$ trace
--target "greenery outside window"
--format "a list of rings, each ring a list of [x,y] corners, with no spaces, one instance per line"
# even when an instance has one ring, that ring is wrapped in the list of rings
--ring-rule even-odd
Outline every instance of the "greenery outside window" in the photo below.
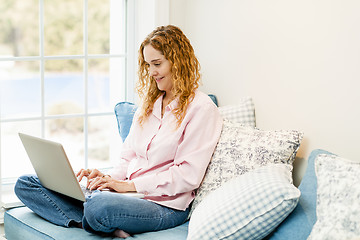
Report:
[[[127,0],[1,0],[0,5],[0,63],[0,162],[2,179],[12,181],[21,174],[32,173],[33,169],[18,136],[18,132],[21,132],[57,141],[63,144],[74,170],[82,168],[104,168],[111,165],[110,161],[116,157],[120,139],[118,135],[116,121],[113,111],[115,104],[120,101],[133,100],[132,90],[133,68],[133,58],[127,54],[131,51],[133,39],[130,29],[133,29],[132,10]]]

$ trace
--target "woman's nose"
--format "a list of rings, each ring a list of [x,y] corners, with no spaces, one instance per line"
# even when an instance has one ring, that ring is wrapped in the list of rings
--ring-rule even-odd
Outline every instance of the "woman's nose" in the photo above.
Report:
[[[155,69],[151,68],[150,69],[150,76],[156,76],[158,73]]]

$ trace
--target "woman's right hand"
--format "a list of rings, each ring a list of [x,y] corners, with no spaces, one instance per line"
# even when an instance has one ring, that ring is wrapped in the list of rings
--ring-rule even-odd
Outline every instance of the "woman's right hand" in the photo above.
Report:
[[[76,178],[77,176],[79,183],[85,176],[87,179],[87,183],[86,187],[88,188],[90,183],[90,180],[97,177],[102,177],[105,175],[98,170],[96,169],[82,169],[76,174]]]

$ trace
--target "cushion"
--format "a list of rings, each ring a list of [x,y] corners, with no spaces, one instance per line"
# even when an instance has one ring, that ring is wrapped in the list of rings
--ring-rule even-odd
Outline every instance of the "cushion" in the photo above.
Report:
[[[308,164],[307,168],[300,185],[299,186],[299,190],[301,191],[301,195],[298,204],[294,210],[277,228],[273,233],[269,235],[267,239],[274,240],[286,240],[290,239],[295,240],[302,240],[307,239],[316,221],[316,202],[317,198],[316,194],[317,188],[317,180],[315,172],[315,160],[319,154],[329,154],[334,155],[331,153],[320,149],[316,149],[311,152],[308,159]]]
[[[359,186],[360,174],[360,162],[356,162],[333,155],[322,154],[317,157],[315,164],[315,169],[317,177],[318,188],[317,189],[317,207],[316,211],[317,215],[317,220],[308,239],[359,239],[360,233],[360,190]]]
[[[124,142],[129,133],[133,119],[135,113],[137,109],[137,107],[134,103],[128,102],[119,102],[119,103],[115,105],[114,111],[117,119],[117,121],[119,133],[123,142]],[[217,107],[218,105],[217,96],[210,94],[208,95],[215,104]]]
[[[208,94],[208,95],[217,107],[218,107],[218,103],[216,95],[210,94]]]
[[[134,103],[126,102],[121,102],[117,104],[116,105],[114,109],[117,120],[119,133],[123,142],[126,138],[130,130],[130,129],[133,119],[135,113],[137,108]]]
[[[119,238],[105,237],[89,233],[82,229],[78,228],[67,228],[53,224],[41,218],[26,207],[20,207],[9,210],[5,213],[5,224],[4,226],[6,238],[10,240],[20,240],[29,239],[33,240],[56,239],[72,239],[76,240],[83,239],[96,240],[109,239],[121,239]],[[188,222],[174,228],[160,231],[137,234],[126,239],[130,240],[132,239],[147,240],[186,240],[188,226]]]
[[[301,141],[303,134],[297,131],[293,130],[266,131],[243,126],[239,124],[224,120],[223,127],[220,138],[205,175],[203,181],[198,190],[191,208],[190,214],[209,192],[213,191],[232,178],[243,174],[249,171],[271,163],[282,163],[292,165]]]
[[[255,127],[256,126],[255,115],[255,107],[253,103],[252,98],[248,97],[245,97],[240,99],[240,103],[236,105],[230,105],[219,107],[220,114],[221,114],[223,118],[235,123],[240,123],[245,126]]]
[[[285,164],[272,164],[267,166],[256,169],[231,180],[207,196],[194,211],[189,224],[188,240],[219,239],[237,240],[240,239],[261,239],[274,229],[296,206],[301,192],[292,184],[292,176],[291,172],[292,166]]]

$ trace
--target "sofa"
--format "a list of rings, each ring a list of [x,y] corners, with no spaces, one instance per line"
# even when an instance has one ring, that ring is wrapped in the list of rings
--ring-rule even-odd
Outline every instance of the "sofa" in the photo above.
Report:
[[[318,149],[313,150],[305,163],[307,167],[299,187],[293,185],[294,170],[293,166],[303,135],[299,130],[284,130],[264,131],[256,128],[255,109],[252,99],[247,97],[240,99],[238,104],[218,108],[224,119],[223,130],[202,183],[192,204],[188,221],[177,227],[161,231],[133,235],[127,239],[165,240],[248,239],[294,239],[357,239],[360,235],[360,189],[357,184],[360,179],[360,162],[348,160],[327,151]],[[60,227],[43,220],[26,207],[19,207],[6,211],[4,218],[5,235],[8,240],[29,239],[111,239],[88,233],[82,229]],[[116,105],[115,109],[120,135],[123,140],[126,138],[136,106],[131,103],[123,102]],[[213,102],[217,104],[216,97],[212,95]]]

